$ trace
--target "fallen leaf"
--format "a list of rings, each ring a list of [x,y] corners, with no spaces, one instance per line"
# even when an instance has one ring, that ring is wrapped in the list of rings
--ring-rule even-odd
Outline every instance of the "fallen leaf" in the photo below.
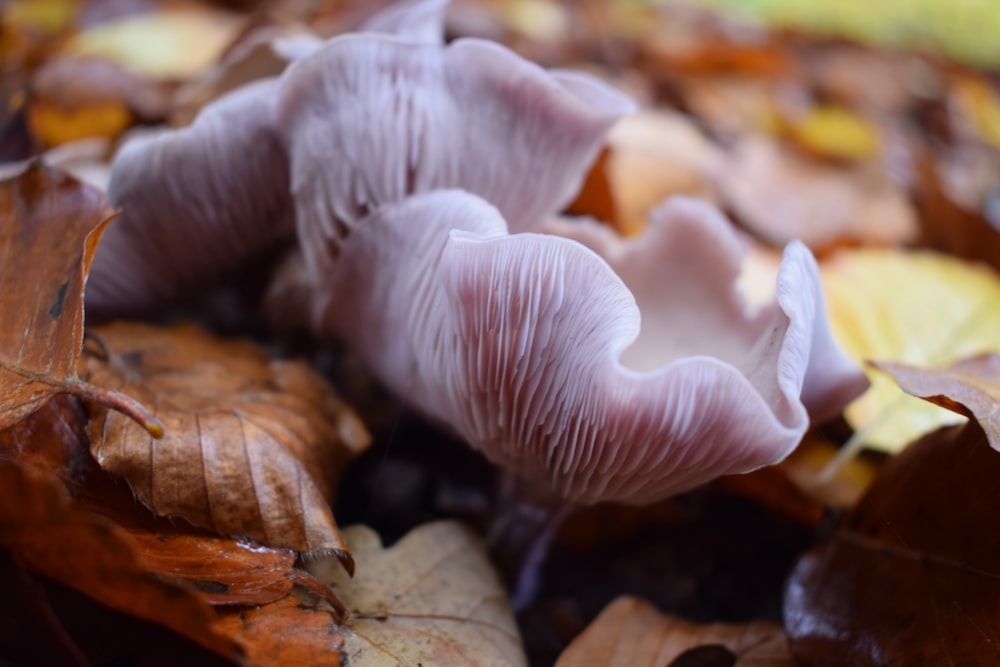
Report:
[[[132,542],[126,533],[107,519],[72,508],[56,480],[45,473],[0,458],[0,545],[10,550],[19,563],[31,570],[82,592],[109,607],[164,626],[223,656],[237,658],[241,651],[236,644],[214,628],[216,617],[210,606],[195,592],[163,580],[147,572],[136,557]]]
[[[99,24],[75,35],[66,45],[66,53],[84,56],[101,56],[116,62],[134,73],[158,79],[173,80],[188,79],[204,71],[218,60],[226,46],[235,38],[242,24],[240,16],[216,9],[190,7],[185,9],[156,11],[127,17]]]
[[[830,474],[830,466],[837,458],[841,448],[815,432],[809,432],[796,450],[776,468],[785,475],[808,497],[829,507],[845,509],[855,506],[866,490],[871,486],[878,468],[870,458],[857,457],[845,462]]]
[[[992,353],[962,359],[942,368],[929,369],[888,362],[876,363],[877,367],[889,374],[904,391],[960,414],[977,420],[994,449],[1000,449],[1000,355]]]
[[[904,191],[892,182],[880,164],[865,162],[849,167],[829,165],[796,154],[776,141],[762,136],[754,136],[741,141],[721,163],[715,178],[724,201],[753,233],[771,244],[782,246],[797,238],[815,250],[823,250],[836,245],[862,242],[879,245],[897,245],[913,240],[918,232],[915,212]]]
[[[609,168],[610,149],[605,146],[598,155],[587,174],[579,192],[573,202],[569,204],[565,212],[571,216],[588,216],[609,224],[619,230],[623,230],[624,226],[618,215],[618,210],[610,181]]]
[[[992,220],[986,216],[988,209],[988,195],[983,195],[999,185],[997,167],[1000,163],[996,156],[984,156],[984,161],[964,160],[952,155],[951,159],[945,158],[938,167],[928,158],[918,164],[918,186],[916,196],[920,211],[920,244],[961,258],[986,262],[1000,272],[1000,230],[994,224],[1000,220]],[[949,193],[944,178],[961,181],[964,202],[953,200]]]
[[[116,101],[98,102],[75,108],[63,108],[46,101],[40,100],[32,103],[27,110],[29,127],[33,135],[47,147],[55,146],[90,137],[100,137],[113,138],[118,136],[128,127],[132,120],[131,112],[121,103]]]
[[[415,529],[390,548],[383,548],[376,533],[367,527],[353,526],[343,531],[359,566],[355,578],[350,578],[339,568],[331,568],[324,561],[315,564],[316,577],[330,584],[351,612],[342,630],[345,663],[355,665],[394,667],[401,664],[484,666],[526,665],[516,624],[508,606],[507,598],[481,542],[468,530],[455,522],[436,522]]]
[[[214,605],[257,605],[270,603],[288,595],[297,583],[322,594],[322,586],[307,573],[295,567],[296,555],[290,550],[269,548],[249,541],[217,537],[189,528],[187,532],[179,532],[184,527],[157,520],[147,509],[138,505],[130,491],[123,485],[113,482],[90,456],[87,432],[88,415],[74,396],[57,396],[33,414],[0,433],[0,456],[60,479],[72,499],[72,507],[109,520],[126,532],[131,540],[131,548],[144,570],[169,580],[183,580],[201,592],[203,599]]]
[[[85,373],[92,382],[129,391],[149,404],[166,426],[166,436],[158,441],[115,412],[98,411],[90,427],[92,454],[104,469],[125,478],[140,500],[158,515],[178,516],[223,535],[248,535],[265,544],[311,554],[334,551],[350,571],[353,566],[329,508],[330,480],[339,473],[348,460],[365,448],[370,440],[360,421],[335,397],[326,382],[302,362],[270,361],[263,349],[248,341],[218,339],[189,324],[162,329],[140,324],[118,323],[92,330],[107,356],[85,356]]]
[[[92,137],[67,143],[48,150],[41,154],[30,159],[0,164],[0,180],[13,178],[29,170],[38,162],[58,169],[76,178],[85,184],[93,187],[102,192],[107,192],[110,175],[110,164],[106,161],[111,151],[111,142],[105,137]]]
[[[906,113],[912,105],[915,97],[933,97],[942,85],[941,76],[920,54],[874,50],[861,45],[847,42],[819,50],[807,64],[810,69],[809,78],[817,88],[817,98],[832,101],[851,109],[861,109],[881,115]]]
[[[117,138],[130,125],[140,119],[146,122],[162,121],[171,105],[170,92],[165,84],[127,71],[123,66],[110,60],[97,57],[81,57],[63,54],[48,60],[31,75],[31,91],[27,108],[27,118],[32,135],[48,147],[54,146],[89,137]]]
[[[217,627],[246,648],[247,662],[258,667],[283,667],[287,665],[309,665],[315,667],[341,667],[348,664],[343,658],[344,636],[333,615],[327,611],[306,606],[294,598],[288,597],[275,603],[256,608],[236,610],[222,614]],[[364,667],[366,663],[352,663],[356,667]]]
[[[87,437],[86,432],[87,416],[86,411],[74,396],[62,395],[53,398],[32,414],[0,432],[0,459],[6,459],[47,474],[61,481],[69,494],[74,497],[86,484],[92,470],[96,468],[87,451]]]
[[[650,603],[636,597],[624,596],[613,601],[563,653],[555,667],[600,667],[608,665],[647,665],[651,667],[669,667],[673,665],[708,665],[723,664],[735,667],[794,667],[786,638],[780,624],[762,621],[744,624],[723,624],[697,625],[679,618],[662,614]],[[699,651],[714,651],[717,661],[693,661]],[[684,662],[685,657],[693,662]]]
[[[859,161],[877,158],[880,148],[879,130],[870,121],[851,111],[841,107],[820,105],[812,108],[804,116],[786,122],[785,132],[792,141],[810,154],[837,161]]]
[[[1000,98],[991,81],[984,77],[957,77],[954,81],[950,93],[960,113],[966,118],[979,139],[991,145],[996,149],[1000,149]]]
[[[104,227],[115,214],[102,193],[56,170],[37,164],[15,178],[0,182],[0,290],[4,324],[0,329],[0,430],[31,414],[57,393],[72,393],[128,414],[153,435],[161,434],[161,427],[147,410],[130,397],[86,383],[77,378],[76,369],[83,337],[83,293],[85,278]]]
[[[711,200],[713,195],[709,178],[722,156],[721,151],[696,127],[691,119],[676,113],[665,111],[644,111],[623,118],[610,130],[607,141],[609,151],[605,168],[615,206],[615,217],[619,230],[625,234],[635,234],[644,228],[650,211],[670,195],[689,195]]]
[[[162,534],[129,531],[139,560],[148,571],[186,581],[199,590],[206,601],[214,605],[264,605],[277,601],[291,593],[297,576],[306,577],[305,573],[296,574],[293,565],[297,556],[289,550],[270,549],[246,541],[187,534]]]
[[[76,0],[14,0],[4,8],[2,18],[5,25],[20,29],[27,29],[39,31],[46,34],[53,35],[70,28],[80,9],[80,3]]]
[[[936,253],[881,250],[858,250],[839,253],[821,265],[821,274],[830,322],[835,338],[849,356],[860,363],[866,360],[893,361],[922,366],[935,366],[966,356],[1000,349],[1000,280],[990,269]],[[890,378],[880,372],[870,371],[871,388],[846,408],[845,417],[859,434],[855,442],[893,454],[921,435],[940,426],[963,421],[953,413],[903,393]]]
[[[1000,455],[990,447],[980,426],[971,421],[967,426],[943,429],[928,435],[888,461],[855,510],[847,514],[832,540],[802,557],[792,574],[785,594],[785,623],[796,659],[803,665],[980,665],[1000,662],[1000,537],[992,527],[1000,511],[1000,496],[996,492],[996,481],[1000,476]]]
[[[171,118],[172,125],[181,126],[190,124],[201,108],[224,94],[241,86],[263,78],[280,75],[295,56],[321,43],[318,38],[302,29],[289,26],[265,26],[250,32],[228,50],[220,62],[201,76],[181,86],[174,98],[174,108]]]

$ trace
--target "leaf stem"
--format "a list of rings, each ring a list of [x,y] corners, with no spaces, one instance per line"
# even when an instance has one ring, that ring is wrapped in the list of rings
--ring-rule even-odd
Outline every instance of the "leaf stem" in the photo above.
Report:
[[[107,389],[76,379],[66,382],[65,387],[67,391],[84,399],[91,400],[126,415],[135,421],[147,431],[153,438],[160,439],[164,434],[164,428],[161,422],[152,412],[136,399],[117,391]]]

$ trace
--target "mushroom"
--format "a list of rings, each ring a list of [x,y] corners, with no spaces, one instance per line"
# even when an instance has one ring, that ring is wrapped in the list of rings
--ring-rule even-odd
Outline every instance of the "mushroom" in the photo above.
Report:
[[[334,38],[294,61],[284,73],[237,89],[206,107],[189,127],[162,132],[127,143],[113,161],[109,197],[124,213],[108,230],[94,260],[86,297],[89,314],[103,316],[151,310],[202,284],[277,239],[296,233],[312,268],[329,267],[344,236],[370,211],[418,192],[455,186],[481,195],[499,207],[514,229],[527,229],[571,200],[599,148],[606,129],[633,106],[626,98],[598,80],[578,73],[544,70],[495,43],[465,38],[451,43],[428,42],[427,20],[414,20],[414,34],[353,33]],[[442,3],[428,1],[411,4],[410,11],[423,19]],[[399,19],[373,20],[376,26],[399,25]]]
[[[731,226],[715,209],[689,200],[670,201],[654,212],[645,237],[625,242],[584,223],[546,226],[574,238],[536,232],[573,197],[609,126],[633,105],[610,87],[583,74],[544,70],[498,45],[475,39],[428,43],[425,24],[414,38],[360,33],[337,37],[297,59],[282,75],[239,89],[205,109],[192,126],[126,146],[114,162],[110,197],[125,211],[97,254],[87,295],[87,307],[111,314],[163,302],[272,239],[295,233],[306,265],[303,274],[312,323],[319,334],[340,336],[356,348],[390,388],[427,415],[448,425],[488,457],[577,501],[652,502],[726,473],[747,471],[780,460],[796,445],[809,423],[807,408],[822,416],[834,413],[865,386],[863,376],[835,347],[827,330],[814,259],[802,245],[793,243],[786,250],[778,280],[776,305],[748,315],[734,289],[741,251]]]
[[[470,193],[449,189],[415,196],[380,208],[360,222],[341,247],[341,257],[313,295],[314,321],[323,331],[348,341],[389,387],[427,415],[447,424],[491,459],[529,478],[540,479],[565,498],[587,503],[608,500],[646,504],[683,491],[723,474],[742,472],[779,461],[795,447],[810,423],[803,396],[817,414],[828,416],[865,387],[863,376],[837,349],[826,324],[815,261],[805,247],[795,242],[786,249],[778,279],[776,304],[748,315],[735,285],[742,253],[733,227],[712,206],[690,199],[671,199],[654,212],[644,237],[622,242],[609,229],[568,230],[608,257],[607,261],[580,242],[549,234],[511,234],[499,210]]]

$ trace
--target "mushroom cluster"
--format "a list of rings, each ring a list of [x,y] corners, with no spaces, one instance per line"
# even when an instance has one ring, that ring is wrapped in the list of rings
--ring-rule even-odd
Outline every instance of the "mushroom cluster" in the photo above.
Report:
[[[336,335],[357,349],[381,380],[415,408],[448,426],[491,459],[574,500],[647,503],[687,489],[723,474],[746,471],[781,460],[796,446],[811,421],[833,415],[866,386],[863,376],[838,350],[827,327],[815,260],[798,242],[785,249],[774,304],[750,313],[736,287],[743,247],[732,226],[714,207],[693,200],[671,199],[655,210],[643,235],[626,241],[599,223],[556,218],[578,189],[609,127],[634,105],[615,90],[589,75],[542,69],[497,44],[477,39],[442,40],[443,0],[425,0],[399,5],[368,23],[367,30],[301,46],[282,75],[246,85],[206,107],[191,126],[131,141],[115,157],[109,195],[124,214],[109,230],[93,264],[86,307],[103,315],[127,313],[171,300],[276,239],[295,236],[304,264],[300,274],[310,321],[318,335]]]

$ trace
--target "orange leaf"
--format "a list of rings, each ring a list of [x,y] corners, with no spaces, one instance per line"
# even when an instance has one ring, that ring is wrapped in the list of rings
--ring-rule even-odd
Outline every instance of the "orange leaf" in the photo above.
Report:
[[[296,556],[289,550],[277,550],[231,539],[187,534],[159,534],[148,532],[131,532],[140,560],[149,571],[183,580],[193,584],[211,605],[260,605],[275,602],[291,593],[295,578],[293,564]]]
[[[41,99],[31,104],[27,111],[29,124],[32,134],[46,146],[50,147],[89,137],[100,137],[115,138],[131,124],[132,114],[120,101],[107,101],[92,103],[71,108],[64,108]]]
[[[97,329],[94,334],[109,356],[106,361],[92,356],[85,358],[86,373],[91,381],[128,390],[150,404],[167,426],[167,436],[159,442],[115,413],[96,414],[91,426],[91,452],[104,469],[124,477],[142,502],[159,515],[177,516],[224,535],[248,535],[268,545],[312,553],[334,551],[350,571],[353,566],[327,503],[331,491],[329,481],[349,459],[368,445],[368,436],[359,420],[335,397],[326,382],[304,364],[269,360],[263,350],[251,342],[217,339],[191,325],[162,329],[144,325],[120,323]]]
[[[73,393],[125,412],[153,433],[161,433],[160,425],[141,405],[126,396],[83,383],[76,376],[76,364],[80,353],[83,333],[83,285],[103,229],[115,214],[102,193],[56,170],[36,165],[14,178],[0,182],[0,288],[0,309],[4,314],[4,326],[0,328],[0,430],[11,425],[39,408],[56,393]]]
[[[234,611],[223,614],[218,627],[245,646],[250,663],[259,667],[282,667],[286,665],[308,665],[316,667],[340,667],[346,663],[343,654],[344,638],[333,616],[329,612],[304,606],[294,598],[288,597],[278,602],[254,609]]]
[[[728,624],[696,625],[678,618],[662,614],[651,604],[636,597],[624,596],[612,602],[584,632],[565,650],[556,663],[556,667],[596,667],[600,665],[646,665],[660,667],[684,664],[724,664],[736,667],[794,667],[783,630],[777,623],[762,621],[740,625]]]
[[[165,626],[224,656],[236,658],[240,652],[238,645],[215,629],[215,615],[205,601],[196,593],[149,574],[136,557],[132,541],[123,530],[104,518],[72,508],[55,480],[43,473],[6,460],[0,460],[0,545],[8,548],[25,567],[84,593],[109,607]]]

